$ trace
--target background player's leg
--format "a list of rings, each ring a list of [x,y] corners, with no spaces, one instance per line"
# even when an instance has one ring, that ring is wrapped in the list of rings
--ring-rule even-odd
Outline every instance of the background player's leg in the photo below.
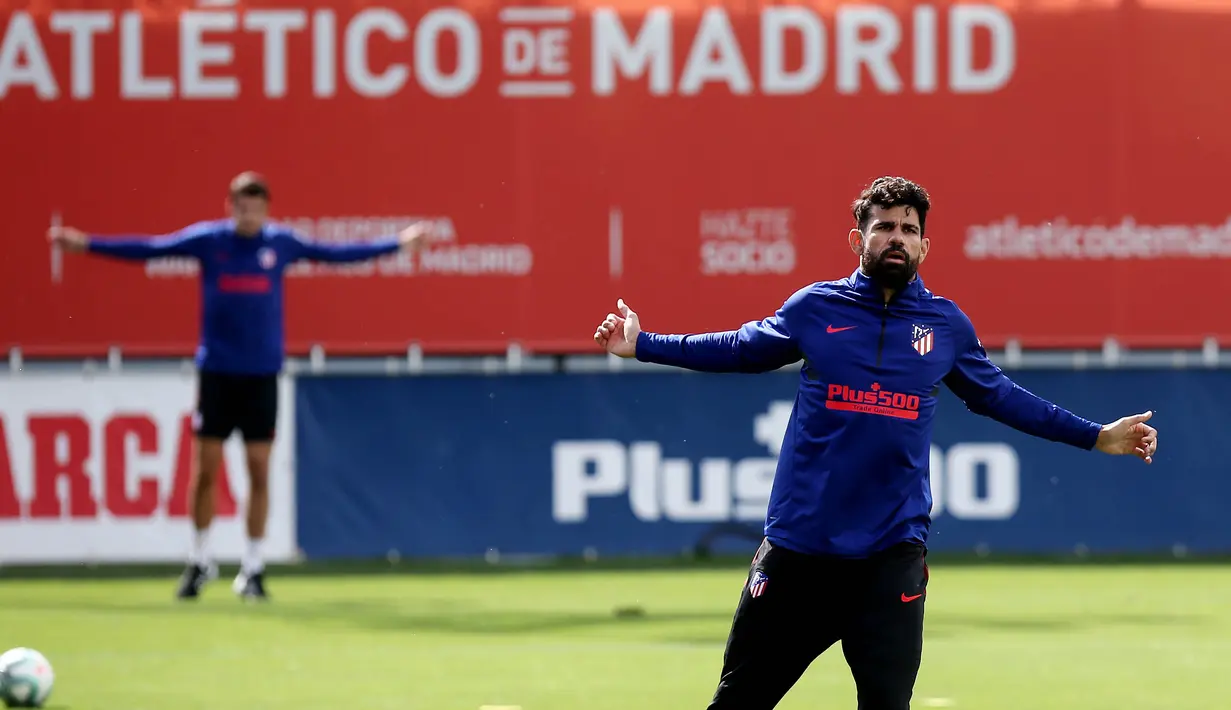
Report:
[[[209,545],[209,532],[215,514],[216,486],[222,468],[224,443],[235,427],[226,378],[213,373],[201,372],[198,377],[197,407],[195,415],[195,459],[188,501],[193,521],[193,548],[189,563],[180,581],[177,596],[182,599],[193,599],[199,596],[201,588],[218,574]]]
[[[189,492],[194,528],[194,541],[192,561],[197,565],[208,566],[213,562],[211,552],[208,545],[208,533],[215,514],[216,492],[217,479],[222,468],[224,439],[210,436],[199,436],[195,438],[196,460]]]
[[[922,546],[909,545],[898,548],[883,557],[867,561],[854,585],[854,608],[844,632],[842,647],[857,687],[859,710],[908,710],[920,664],[923,644],[924,608],[928,575]]]
[[[267,599],[264,581],[264,561],[261,548],[265,537],[270,502],[269,491],[269,469],[278,411],[278,380],[275,375],[246,378],[244,386],[244,410],[238,425],[245,441],[246,459],[250,485],[247,506],[247,528],[248,540],[240,571],[233,585],[235,593],[246,599]]]
[[[733,620],[727,643],[719,685],[708,708],[712,710],[771,710],[800,678],[812,661],[837,640],[837,632],[822,621],[827,615],[815,576],[801,555],[773,547],[766,541],[759,550],[743,589]]]
[[[250,575],[262,572],[264,566],[261,551],[261,545],[265,536],[269,507],[269,465],[272,447],[272,441],[248,441],[246,445],[246,461],[249,477],[249,496],[247,506],[247,525],[248,545],[243,562],[243,571]]]

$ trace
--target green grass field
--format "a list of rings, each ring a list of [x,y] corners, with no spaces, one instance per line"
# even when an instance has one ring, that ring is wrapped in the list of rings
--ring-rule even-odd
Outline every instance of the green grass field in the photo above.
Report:
[[[230,594],[228,578],[209,586],[205,600],[185,606],[170,600],[174,580],[0,580],[0,647],[32,646],[49,655],[58,676],[50,707],[78,710],[178,710],[243,707],[265,710],[324,708],[411,710],[476,710],[484,705],[519,706],[525,710],[680,710],[705,707],[717,678],[723,643],[745,570],[530,572],[509,574],[405,574],[271,577],[272,604],[244,607]],[[977,710],[1177,710],[1224,707],[1231,703],[1231,566],[968,566],[936,564],[930,586],[925,655],[913,708],[950,707]],[[788,710],[855,707],[854,694],[839,648],[822,656],[779,707]],[[618,617],[614,608],[640,604],[644,617]]]

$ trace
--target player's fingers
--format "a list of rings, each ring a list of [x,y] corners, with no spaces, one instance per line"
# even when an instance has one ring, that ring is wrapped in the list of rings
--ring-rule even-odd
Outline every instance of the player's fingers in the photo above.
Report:
[[[1149,420],[1152,417],[1153,411],[1146,411],[1146,412],[1136,415],[1127,418],[1130,425],[1135,425]]]
[[[622,299],[618,299],[617,306],[622,315],[626,318],[632,313],[631,309],[627,305]]]

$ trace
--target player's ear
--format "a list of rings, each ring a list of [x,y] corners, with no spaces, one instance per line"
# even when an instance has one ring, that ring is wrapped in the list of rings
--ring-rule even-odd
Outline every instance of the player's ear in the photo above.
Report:
[[[930,240],[926,237],[921,238],[921,247],[920,251],[919,264],[922,264],[926,258],[930,248]]]
[[[862,233],[859,229],[851,229],[848,236],[848,241],[853,252],[858,255],[862,255],[864,244],[864,237]]]

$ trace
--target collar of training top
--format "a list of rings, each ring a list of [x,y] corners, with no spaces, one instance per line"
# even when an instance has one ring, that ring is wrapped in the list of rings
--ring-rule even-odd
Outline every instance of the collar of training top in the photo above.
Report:
[[[856,292],[862,295],[873,296],[879,300],[883,300],[883,293],[880,286],[859,267],[850,278]],[[894,295],[893,300],[898,300],[903,298],[912,299],[918,299],[925,287],[921,276],[916,274],[914,278],[905,288]]]
[[[237,228],[237,222],[233,218],[229,218],[223,221],[231,233],[238,237],[267,239],[269,236],[269,231],[270,227],[269,223],[263,223],[255,234],[245,236],[238,233]]]

